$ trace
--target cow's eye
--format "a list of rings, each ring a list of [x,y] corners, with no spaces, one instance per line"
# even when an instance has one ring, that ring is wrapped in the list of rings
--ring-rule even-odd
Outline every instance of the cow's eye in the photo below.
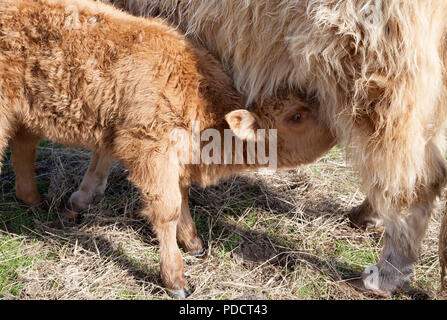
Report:
[[[299,113],[297,114],[296,114],[293,116],[293,120],[296,121],[300,121],[302,117],[303,116]]]

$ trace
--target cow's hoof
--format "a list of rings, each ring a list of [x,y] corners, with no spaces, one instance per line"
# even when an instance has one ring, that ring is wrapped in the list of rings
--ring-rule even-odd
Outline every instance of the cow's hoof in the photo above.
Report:
[[[397,268],[393,267],[386,267],[379,270],[379,267],[377,265],[373,265],[366,268],[362,275],[363,283],[364,287],[368,290],[373,292],[381,296],[389,297],[395,294],[400,291],[406,292],[410,292],[410,277],[412,273],[412,268],[408,268],[407,270],[402,272],[397,270]]]
[[[185,288],[178,290],[170,290],[170,293],[173,298],[178,299],[185,299],[191,295],[191,290],[185,287]]]
[[[355,227],[366,230],[371,229],[375,229],[379,228],[383,225],[383,221],[379,217],[376,212],[372,209],[366,199],[361,205],[352,208],[348,216],[350,221]]]

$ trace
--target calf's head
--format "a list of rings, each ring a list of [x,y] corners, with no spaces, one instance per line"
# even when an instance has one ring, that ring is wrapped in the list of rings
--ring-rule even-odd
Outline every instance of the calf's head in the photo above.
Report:
[[[259,145],[260,140],[264,140],[267,147],[271,141],[268,137],[276,132],[277,138],[276,144],[277,162],[277,167],[295,167],[302,164],[311,163],[330,149],[335,143],[335,139],[330,130],[318,117],[318,107],[310,105],[298,97],[293,95],[288,95],[285,99],[273,98],[267,100],[262,104],[256,104],[253,111],[238,109],[227,114],[225,118],[230,128],[237,137],[242,140],[255,142]],[[261,129],[265,129],[264,133]]]

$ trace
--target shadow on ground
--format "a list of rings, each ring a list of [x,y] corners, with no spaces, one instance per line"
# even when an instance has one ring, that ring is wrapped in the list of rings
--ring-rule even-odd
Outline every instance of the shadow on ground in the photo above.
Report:
[[[212,242],[213,248],[220,247],[225,249],[235,261],[251,268],[267,264],[279,270],[283,277],[303,266],[342,285],[349,285],[349,279],[359,279],[362,270],[328,256],[322,257],[311,251],[302,249],[302,240],[295,238],[293,242],[280,232],[276,233],[274,228],[260,231],[235,222],[246,219],[249,223],[247,211],[261,214],[266,211],[276,222],[286,219],[306,217],[303,225],[317,221],[323,225],[328,221],[335,226],[346,221],[349,208],[333,199],[315,196],[315,188],[307,175],[299,175],[294,171],[284,173],[288,177],[282,181],[269,183],[270,179],[260,179],[256,176],[243,176],[226,180],[215,186],[204,189],[198,186],[193,186],[190,191],[190,206],[199,231],[206,243]],[[27,208],[19,203],[13,195],[13,174],[7,162],[0,178],[3,197],[0,207],[0,230],[6,233],[12,233],[35,239],[51,239],[64,245],[68,244],[92,252],[96,252],[104,259],[113,261],[128,272],[136,281],[153,283],[158,287],[162,286],[157,268],[145,268],[128,256],[108,238],[83,230],[110,226],[124,230],[133,230],[146,245],[154,247],[158,245],[149,225],[137,214],[140,207],[138,191],[126,180],[127,173],[118,165],[112,170],[105,198],[86,212],[79,224],[58,215],[69,196],[79,184],[88,163],[88,153],[56,152],[51,148],[49,160],[37,162],[37,174],[41,192],[45,201],[39,208]],[[303,240],[307,234],[302,233]]]

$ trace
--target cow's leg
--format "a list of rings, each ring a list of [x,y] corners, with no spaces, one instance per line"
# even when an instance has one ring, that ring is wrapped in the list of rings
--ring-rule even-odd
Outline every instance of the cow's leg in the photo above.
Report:
[[[35,174],[36,148],[40,137],[28,131],[27,129],[20,127],[16,133],[10,144],[12,159],[12,163],[15,174],[15,183],[16,197],[28,205],[33,206],[40,204],[40,198],[35,178]]]
[[[447,289],[445,281],[447,265],[444,263],[446,262],[442,263],[441,264],[441,289],[442,291]]]
[[[189,253],[194,256],[200,256],[204,254],[204,250],[202,241],[198,236],[195,224],[191,216],[188,201],[188,193],[189,187],[183,187],[181,191],[182,191],[182,197],[181,214],[178,222],[177,229],[177,238],[180,243],[185,250]]]
[[[181,215],[182,195],[178,170],[178,166],[170,162],[168,157],[157,155],[157,158],[148,156],[150,163],[144,164],[147,158],[137,159],[128,165],[131,173],[129,178],[134,184],[141,191],[142,199],[145,205],[141,213],[150,221],[159,241],[160,247],[160,273],[164,284],[176,298],[185,298],[191,293],[187,287],[183,271],[183,265],[182,256],[177,244],[177,226]]]
[[[434,202],[435,194],[429,200],[411,208],[405,217],[400,217],[397,212],[395,219],[385,220],[384,248],[380,259],[375,268],[368,267],[364,274],[364,283],[366,288],[387,294],[391,294],[400,289],[408,290],[414,264],[417,260],[421,243],[426,231],[427,226]]]
[[[84,176],[78,191],[74,192],[69,199],[69,203],[72,210],[77,211],[86,210],[98,197],[103,197],[105,190],[110,169],[112,162],[112,158],[103,154],[93,153],[93,155],[87,171]]]
[[[376,228],[382,225],[383,221],[372,207],[367,197],[359,206],[352,208],[349,214],[349,218],[353,225],[359,228],[366,229],[372,228]]]
[[[441,290],[443,290],[447,289],[445,281],[447,265],[447,208],[445,208],[444,211],[444,216],[442,221],[440,233],[439,238],[439,257],[441,269]]]
[[[385,230],[383,253],[377,265],[366,269],[364,275],[364,281],[365,287],[382,293],[391,294],[401,288],[408,289],[410,277],[413,271],[413,265],[418,258],[420,246],[426,231],[429,219],[437,197],[447,178],[447,165],[442,155],[437,146],[433,143],[428,143],[426,149],[427,181],[419,186],[417,200],[406,209],[396,206],[392,206],[393,212],[383,215]]]

